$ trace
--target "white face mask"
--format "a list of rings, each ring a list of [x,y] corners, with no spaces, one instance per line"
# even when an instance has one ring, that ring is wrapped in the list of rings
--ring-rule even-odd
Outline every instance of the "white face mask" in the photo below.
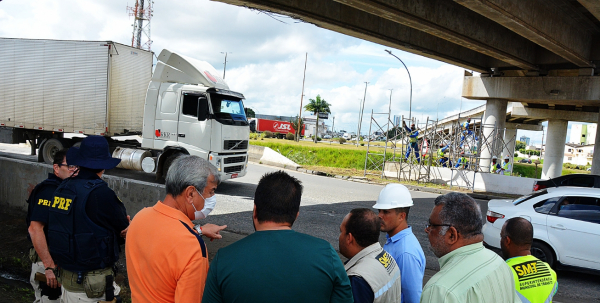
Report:
[[[193,203],[191,203],[195,211],[194,213],[195,217],[195,220],[198,220],[206,218],[214,208],[216,204],[216,196],[214,195],[208,199],[204,198],[202,194],[196,189],[196,190],[200,196],[204,199],[204,207],[201,211],[197,211]]]

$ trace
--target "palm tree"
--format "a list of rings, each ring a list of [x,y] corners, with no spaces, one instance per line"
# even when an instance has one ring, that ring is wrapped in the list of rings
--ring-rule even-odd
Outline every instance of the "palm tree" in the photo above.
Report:
[[[314,138],[314,142],[317,143],[317,138],[319,122],[319,118],[318,114],[321,113],[331,113],[330,109],[330,105],[326,100],[321,98],[318,94],[315,99],[309,99],[309,103],[304,107],[306,111],[312,112],[312,113],[317,115],[316,125]]]

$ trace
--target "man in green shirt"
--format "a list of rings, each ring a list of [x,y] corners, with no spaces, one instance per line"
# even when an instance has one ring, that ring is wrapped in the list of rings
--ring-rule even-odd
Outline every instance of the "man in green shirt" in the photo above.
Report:
[[[304,234],[295,232],[291,228],[299,213],[302,190],[300,181],[282,171],[265,174],[261,179],[255,191],[254,206],[252,218],[256,232],[237,242],[219,250],[210,265],[202,302],[207,303],[232,302],[258,302],[262,303],[277,302],[284,302],[288,303],[303,302],[325,303],[330,302],[353,303],[353,296],[351,286],[343,264],[335,250],[327,241]]]
[[[527,220],[520,217],[514,217],[506,221],[503,226],[501,232],[501,247],[503,256],[512,271],[515,282],[516,292],[522,302],[535,303],[552,302],[552,298],[556,294],[558,287],[557,276],[554,270],[552,270],[548,264],[531,255],[531,247],[533,240],[533,225]]]
[[[515,292],[512,272],[503,260],[495,253],[483,247],[482,222],[482,215],[479,205],[470,197],[461,193],[450,193],[436,198],[434,207],[430,215],[428,224],[425,230],[429,237],[430,248],[439,259],[440,271],[432,277],[424,287],[420,303],[464,302],[520,302]]]

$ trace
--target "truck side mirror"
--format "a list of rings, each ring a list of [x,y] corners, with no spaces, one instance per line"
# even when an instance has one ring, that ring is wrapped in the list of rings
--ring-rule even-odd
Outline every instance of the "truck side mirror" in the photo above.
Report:
[[[208,118],[209,112],[208,101],[206,97],[199,97],[198,99],[199,103],[198,110],[198,120],[200,121],[204,121]]]

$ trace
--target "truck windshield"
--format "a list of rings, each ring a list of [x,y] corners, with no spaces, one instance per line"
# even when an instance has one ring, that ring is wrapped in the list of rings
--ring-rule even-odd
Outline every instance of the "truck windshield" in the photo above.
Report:
[[[231,96],[219,95],[220,94],[211,93],[211,102],[215,117],[219,122],[227,124],[239,124],[239,122],[244,122],[247,126],[247,119],[245,113],[244,106],[242,100]]]

